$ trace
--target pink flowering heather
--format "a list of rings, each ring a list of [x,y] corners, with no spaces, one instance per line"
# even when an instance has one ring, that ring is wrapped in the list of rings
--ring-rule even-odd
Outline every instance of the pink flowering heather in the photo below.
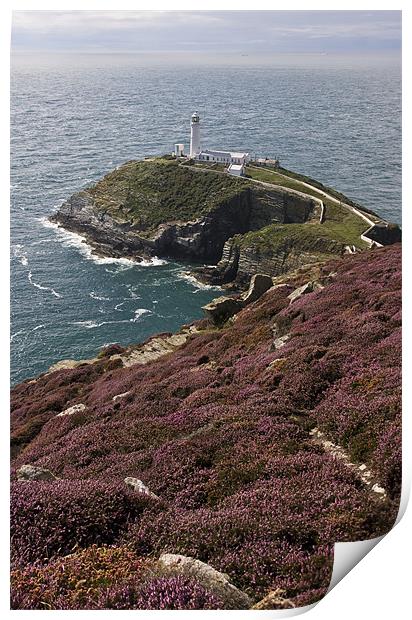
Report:
[[[400,246],[392,246],[340,259],[320,268],[324,276],[333,273],[322,290],[304,295],[289,305],[291,286],[271,289],[220,330],[199,321],[199,332],[172,354],[144,366],[118,367],[107,350],[96,364],[55,372],[16,386],[12,393],[12,478],[19,467],[27,463],[50,469],[61,480],[54,482],[13,481],[12,500],[12,558],[18,572],[12,584],[15,608],[41,608],[29,585],[33,576],[47,591],[48,608],[97,608],[216,609],[225,604],[195,580],[154,573],[141,578],[124,568],[126,552],[141,563],[154,562],[163,551],[192,556],[229,575],[230,581],[256,601],[278,587],[296,605],[305,605],[322,597],[328,586],[333,565],[333,543],[375,537],[388,531],[397,515],[401,480],[400,349],[400,311],[401,307]],[[49,588],[54,572],[69,569],[71,553],[86,553],[96,545],[112,547],[109,572],[120,576],[97,584],[79,600],[70,598],[62,587]],[[351,467],[313,439],[310,431],[315,427],[345,452]],[[123,483],[127,475],[141,480],[160,500],[139,496]],[[357,467],[364,463],[387,494],[379,495],[363,482]],[[58,413],[79,402],[87,408],[71,416],[55,417]],[[289,339],[278,349],[273,340],[288,333]],[[296,276],[294,286],[304,283]]]

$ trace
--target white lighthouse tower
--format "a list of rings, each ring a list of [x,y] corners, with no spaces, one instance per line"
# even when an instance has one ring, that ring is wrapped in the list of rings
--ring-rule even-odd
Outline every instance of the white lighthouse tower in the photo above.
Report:
[[[201,150],[200,145],[200,118],[198,112],[194,112],[191,117],[191,128],[190,151],[190,157],[195,157],[199,154]]]

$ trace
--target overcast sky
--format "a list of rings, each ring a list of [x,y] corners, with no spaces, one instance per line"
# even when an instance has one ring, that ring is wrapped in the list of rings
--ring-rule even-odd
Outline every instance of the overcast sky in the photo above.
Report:
[[[378,52],[401,49],[401,11],[195,11],[17,11],[13,14],[12,45],[14,50],[113,52],[149,51],[258,53],[266,51],[284,53],[321,52]]]

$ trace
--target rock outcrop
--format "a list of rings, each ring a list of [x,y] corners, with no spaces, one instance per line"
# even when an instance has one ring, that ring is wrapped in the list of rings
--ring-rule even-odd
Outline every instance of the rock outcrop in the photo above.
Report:
[[[17,479],[21,481],[52,481],[58,479],[51,471],[45,468],[39,467],[29,464],[23,464],[17,471]]]
[[[126,485],[132,489],[136,492],[141,494],[146,495],[152,499],[158,500],[159,498],[157,495],[150,491],[150,490],[142,481],[137,478],[133,477],[126,477],[124,481]]]
[[[237,237],[232,238],[225,243],[220,261],[216,265],[196,268],[195,273],[200,280],[210,284],[221,285],[230,282],[241,289],[245,287],[253,275],[260,273],[266,273],[273,277],[279,276],[298,269],[303,266],[322,262],[335,256],[340,257],[345,253],[345,247],[343,243],[328,239],[318,238],[310,241],[290,238],[286,237],[277,243],[265,246],[247,242]]]
[[[216,298],[206,305],[202,307],[208,318],[216,325],[221,325],[231,317],[242,309],[243,304],[240,298],[225,296]]]
[[[288,296],[291,304],[301,297],[301,296],[318,290],[323,290],[324,286],[318,282],[309,281],[296,289]]]
[[[55,417],[60,417],[74,415],[74,414],[82,412],[86,410],[86,406],[82,403],[78,403],[64,410]]]
[[[206,589],[218,597],[224,604],[226,609],[250,609],[252,602],[248,595],[238,589],[229,581],[229,576],[218,571],[209,565],[194,558],[176,554],[171,554],[167,553],[160,556],[159,563],[162,569],[173,574],[180,574],[194,579]]]
[[[286,609],[296,608],[292,601],[284,596],[286,594],[285,590],[279,588],[273,591],[272,591],[257,603],[253,605],[252,609],[259,610]]]
[[[221,325],[231,317],[249,304],[256,301],[268,290],[273,286],[273,281],[271,277],[265,274],[255,274],[251,279],[248,290],[241,295],[233,296],[222,296],[214,299],[208,304],[202,307],[208,318],[216,325]]]
[[[242,302],[246,305],[253,302],[258,300],[263,294],[273,286],[273,281],[271,277],[265,274],[258,273],[252,276],[250,282],[248,291],[241,295]]]

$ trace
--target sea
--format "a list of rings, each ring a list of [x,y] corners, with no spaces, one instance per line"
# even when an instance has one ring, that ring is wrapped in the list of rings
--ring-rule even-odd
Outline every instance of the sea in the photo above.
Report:
[[[287,55],[274,57],[117,54],[57,54],[53,56],[16,54],[12,57],[11,82],[11,379],[12,385],[43,372],[58,360],[92,358],[104,346],[115,342],[125,345],[139,342],[158,332],[175,331],[183,324],[202,317],[202,306],[221,293],[219,288],[202,286],[189,276],[190,265],[158,258],[138,264],[128,260],[96,257],[80,237],[49,223],[48,217],[73,193],[85,188],[125,161],[172,152],[175,143],[189,143],[191,113],[200,112],[202,146],[247,151],[258,156],[278,157],[282,166],[307,174],[338,190],[393,222],[401,223],[401,67],[398,55],[372,56]]]

